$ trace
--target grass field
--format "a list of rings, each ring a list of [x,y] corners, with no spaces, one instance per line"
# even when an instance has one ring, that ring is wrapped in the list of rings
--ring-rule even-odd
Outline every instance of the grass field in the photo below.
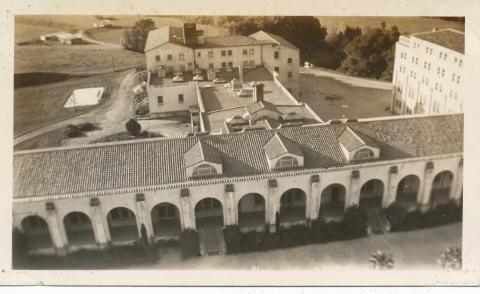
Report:
[[[119,83],[124,75],[123,72],[112,73],[81,78],[75,78],[60,82],[16,89],[14,93],[14,133],[15,135],[70,117],[75,116],[92,108],[92,107],[80,109],[75,112],[70,109],[64,109],[63,105],[72,91],[77,88],[90,87],[105,87],[105,99],[108,99],[111,92]]]
[[[327,28],[328,33],[333,33],[344,30],[346,26],[357,26],[363,29],[368,27],[372,28],[379,27],[382,21],[386,22],[387,27],[394,25],[396,25],[401,33],[410,33],[426,31],[435,28],[441,29],[442,28],[451,28],[464,31],[464,23],[457,21],[450,21],[436,18],[424,17],[386,17],[372,16],[374,17],[346,16],[333,17],[325,16],[319,16],[318,18],[322,26]]]
[[[117,70],[131,67],[145,63],[145,56],[144,54],[122,49],[111,48],[100,45],[92,45],[54,45],[50,46],[42,45],[35,45],[15,46],[15,60],[14,69],[15,73],[34,72],[50,72],[76,74],[86,75],[89,74],[112,72],[112,56],[116,71]]]
[[[322,120],[327,121],[331,119],[350,118],[362,118],[386,116],[393,115],[386,109],[390,106],[391,96],[391,89],[379,88],[370,85],[371,82],[365,79],[353,78],[336,73],[315,69],[309,71],[309,73],[301,73],[300,78],[300,86],[302,93],[301,101],[306,103],[319,115]],[[349,80],[354,81],[358,83],[350,82]]]

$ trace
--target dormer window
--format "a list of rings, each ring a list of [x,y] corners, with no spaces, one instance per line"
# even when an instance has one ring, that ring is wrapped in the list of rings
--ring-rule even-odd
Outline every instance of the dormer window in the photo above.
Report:
[[[209,176],[217,174],[217,172],[214,166],[207,164],[203,164],[194,168],[192,175],[194,177],[202,177]]]
[[[379,158],[380,151],[375,141],[359,132],[354,132],[351,128],[347,126],[340,134],[338,138],[339,143],[342,150],[345,156],[348,161],[360,161],[374,159]]]
[[[205,142],[199,140],[199,141],[184,154],[184,162],[186,171],[188,178],[198,178],[215,176],[223,173],[223,160],[221,152],[215,148]]]
[[[284,169],[303,167],[304,163],[304,156],[302,151],[299,147],[298,144],[287,138],[282,135],[277,133],[263,146],[268,162],[269,166],[271,170]]]
[[[369,159],[373,157],[374,157],[374,153],[371,149],[365,148],[358,150],[353,157],[353,160],[364,160]]]
[[[297,167],[299,166],[298,160],[295,158],[290,156],[286,156],[281,158],[277,161],[275,168],[278,169],[284,169],[288,168]]]

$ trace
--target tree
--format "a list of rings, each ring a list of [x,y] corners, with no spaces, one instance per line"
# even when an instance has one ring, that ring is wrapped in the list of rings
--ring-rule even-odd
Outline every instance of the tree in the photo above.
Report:
[[[442,267],[442,268],[452,270],[460,270],[462,266],[462,252],[460,248],[456,247],[451,247],[453,248],[447,248],[443,251],[439,260],[438,261]]]
[[[379,250],[375,251],[377,252],[372,253],[369,262],[372,268],[379,270],[389,270],[393,269],[394,265],[394,262],[392,256],[384,253]]]
[[[346,225],[350,232],[352,238],[365,236],[367,233],[367,216],[363,210],[359,209],[357,205],[349,207],[346,211],[344,215],[344,221]]]
[[[126,129],[130,134],[134,136],[138,136],[140,134],[141,130],[141,126],[136,120],[132,118],[125,124]]]
[[[145,45],[148,37],[148,33],[155,28],[155,24],[153,20],[149,19],[141,19],[134,24],[131,28],[125,29],[123,35],[121,39],[122,46],[126,49],[134,51],[144,52]]]

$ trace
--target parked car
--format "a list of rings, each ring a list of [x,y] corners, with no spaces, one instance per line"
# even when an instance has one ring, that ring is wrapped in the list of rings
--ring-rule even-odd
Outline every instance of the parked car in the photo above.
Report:
[[[202,75],[198,74],[193,77],[193,81],[203,81],[204,79],[204,77]]]
[[[221,78],[215,78],[213,81],[214,84],[219,83],[224,83],[227,81],[225,79]]]
[[[177,75],[173,77],[172,81],[175,82],[182,82],[184,81],[184,77],[181,75]]]
[[[250,84],[250,87],[254,87],[260,83],[256,81],[252,81]]]
[[[250,91],[249,91],[245,89],[242,89],[237,93],[238,97],[246,97],[250,96]]]

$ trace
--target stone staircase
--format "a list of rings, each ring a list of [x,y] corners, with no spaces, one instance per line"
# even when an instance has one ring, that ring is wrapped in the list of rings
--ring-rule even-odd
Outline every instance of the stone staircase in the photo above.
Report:
[[[382,234],[390,231],[390,224],[385,215],[381,209],[369,208],[371,209],[366,209],[366,210],[368,229],[369,235],[370,233],[377,234]]]
[[[203,229],[199,230],[200,247],[200,251],[201,255],[218,255],[226,253],[226,248],[224,236],[221,227],[217,227],[211,226],[213,227],[207,227]]]

